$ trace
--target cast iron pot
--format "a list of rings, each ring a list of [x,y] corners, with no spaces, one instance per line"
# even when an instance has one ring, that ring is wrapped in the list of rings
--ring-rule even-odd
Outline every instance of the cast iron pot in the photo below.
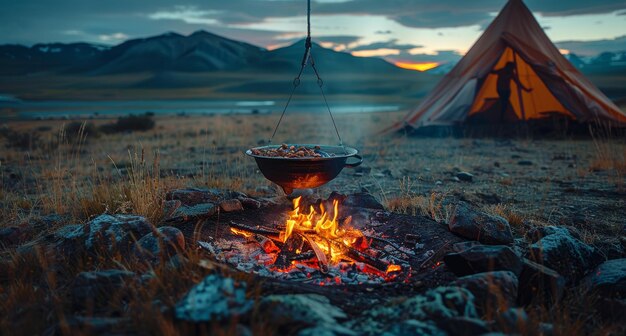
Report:
[[[332,146],[303,144],[289,144],[297,147],[302,146],[309,148],[320,147],[318,152],[330,155],[325,157],[294,158],[270,157],[252,154],[253,149],[263,150],[268,149],[274,149],[280,147],[279,145],[273,145],[257,147],[247,150],[245,153],[255,159],[261,173],[269,180],[282,187],[286,194],[291,194],[294,189],[315,188],[325,184],[334,179],[341,171],[345,167],[353,168],[359,166],[363,160],[356,149],[351,147]],[[359,160],[353,163],[346,163],[351,156]]]

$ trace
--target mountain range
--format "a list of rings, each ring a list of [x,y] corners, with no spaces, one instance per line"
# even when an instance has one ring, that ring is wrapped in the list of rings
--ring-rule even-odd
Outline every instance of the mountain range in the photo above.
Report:
[[[25,99],[115,99],[226,97],[235,98],[256,96],[279,97],[290,91],[294,75],[298,73],[304,51],[304,39],[286,47],[270,50],[203,31],[198,31],[186,36],[175,33],[167,33],[153,37],[134,39],[112,46],[84,43],[52,43],[29,46],[17,45],[0,45],[0,94]],[[363,99],[390,100],[406,99],[412,101],[425,95],[455,64],[447,63],[426,72],[402,69],[378,57],[359,57],[325,48],[314,43],[312,51],[316,65],[327,85],[325,91],[330,94],[355,95]],[[612,98],[625,97],[626,53],[602,53],[596,57],[580,57],[572,53],[565,56]],[[314,75],[308,66],[303,81],[298,94],[319,94]]]
[[[45,71],[49,72],[70,74],[81,73],[93,75],[102,75],[143,72],[201,72],[224,71],[247,71],[254,70],[271,72],[298,71],[304,50],[304,40],[289,46],[270,51],[247,43],[229,39],[204,31],[198,31],[188,36],[172,33],[146,38],[129,40],[113,47],[84,43],[63,43],[38,44],[28,47],[20,45],[0,45],[0,75],[20,75]],[[346,53],[336,52],[314,44],[313,51],[319,66],[327,71],[340,72],[372,72],[404,71],[381,59],[356,57]]]

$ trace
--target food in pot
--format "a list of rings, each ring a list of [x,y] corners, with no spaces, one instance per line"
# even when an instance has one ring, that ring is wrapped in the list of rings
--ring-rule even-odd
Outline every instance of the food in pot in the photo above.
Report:
[[[252,154],[255,155],[267,157],[299,158],[308,158],[329,157],[335,155],[322,152],[320,146],[311,147],[292,145],[283,144],[279,147],[275,148],[255,148],[251,149]]]

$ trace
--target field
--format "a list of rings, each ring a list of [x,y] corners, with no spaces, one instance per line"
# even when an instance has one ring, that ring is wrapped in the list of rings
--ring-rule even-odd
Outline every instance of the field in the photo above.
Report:
[[[148,131],[105,134],[95,128],[110,120],[89,120],[80,127],[67,121],[14,121],[3,126],[1,164],[0,227],[37,227],[27,233],[26,245],[8,245],[1,250],[0,330],[21,330],[25,334],[40,334],[47,330],[72,331],[67,321],[73,310],[62,299],[68,290],[66,282],[79,272],[117,267],[132,269],[133,265],[122,264],[119,258],[93,260],[86,257],[60,265],[36,246],[38,242],[64,225],[84,223],[103,213],[131,213],[145,216],[156,226],[162,225],[165,194],[170,190],[186,187],[205,187],[235,190],[256,197],[281,197],[284,193],[260,174],[253,159],[242,154],[246,149],[266,142],[279,116],[258,114],[179,117],[156,117],[156,127]],[[345,144],[358,148],[365,161],[360,167],[343,171],[334,181],[312,192],[314,196],[325,198],[333,191],[348,194],[365,190],[374,196],[390,211],[427,217],[444,223],[449,216],[448,200],[463,200],[489,213],[501,215],[508,220],[516,237],[522,237],[530,227],[554,225],[571,227],[584,241],[606,254],[625,249],[624,222],[626,215],[626,139],[611,137],[609,133],[597,131],[588,139],[568,139],[416,138],[399,135],[378,135],[379,130],[402,117],[403,113],[344,114],[335,117]],[[157,278],[150,287],[138,293],[124,310],[111,302],[109,317],[123,317],[133,326],[154,324],[155,332],[174,335],[173,322],[141,300],[158,296],[166,306],[175,303],[189,286],[211,271],[193,266],[200,259],[193,248],[186,255],[191,262],[176,273],[161,267],[155,270]],[[323,111],[318,114],[288,113],[275,138],[275,143],[337,143],[330,119]],[[584,322],[587,312],[574,304],[554,311],[541,311],[531,316],[538,321],[553,323],[559,335],[582,334],[590,331],[581,326],[588,322],[599,335],[615,329],[613,324],[596,320]],[[271,326],[257,321],[252,323],[252,331],[261,334],[271,331]],[[471,173],[471,182],[457,179],[459,172]],[[219,329],[225,335],[236,326],[228,325]]]

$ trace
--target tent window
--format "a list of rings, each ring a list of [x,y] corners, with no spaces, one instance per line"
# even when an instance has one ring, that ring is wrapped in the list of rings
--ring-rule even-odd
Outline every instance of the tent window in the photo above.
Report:
[[[554,114],[567,116],[573,118],[573,114],[566,110],[563,106],[552,94],[530,65],[526,62],[509,47],[504,52],[490,73],[486,76],[470,110],[469,117],[478,117],[490,121],[512,121],[544,118]],[[523,86],[532,90],[528,92],[524,90],[511,78],[509,82],[510,95],[506,109],[503,109],[498,90],[498,77],[502,72],[497,72],[506,66],[510,62],[514,63],[516,76]],[[501,89],[507,86],[502,84],[508,81],[501,81]]]

